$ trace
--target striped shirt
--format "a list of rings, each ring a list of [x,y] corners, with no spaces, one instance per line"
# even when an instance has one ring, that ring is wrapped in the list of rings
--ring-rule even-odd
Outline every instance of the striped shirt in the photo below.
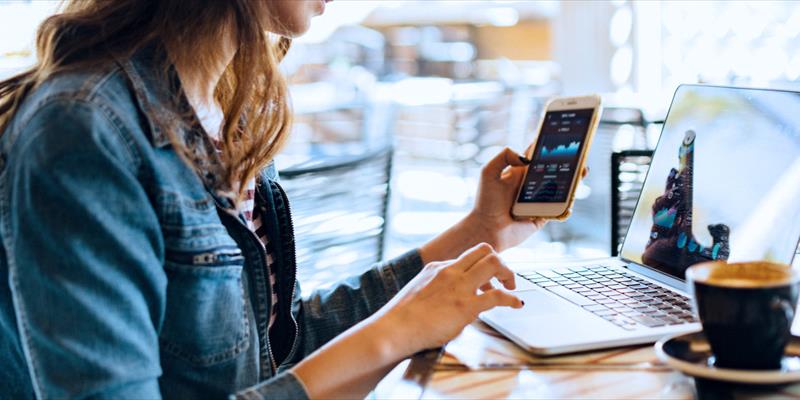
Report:
[[[258,237],[265,250],[267,263],[266,267],[269,274],[269,279],[271,291],[271,299],[272,306],[269,321],[269,328],[272,328],[277,316],[277,306],[278,300],[276,284],[276,277],[274,271],[274,249],[267,236],[266,227],[262,225],[262,220],[261,213],[255,209],[255,178],[248,183],[245,193],[245,198],[240,205],[240,210],[244,216],[248,226]]]
[[[266,268],[268,272],[271,292],[272,305],[270,313],[268,328],[272,328],[276,319],[278,298],[276,288],[276,278],[274,272],[274,250],[268,239],[266,232],[266,227],[262,228],[260,213],[255,210],[255,178],[248,183],[245,193],[245,198],[239,206],[239,211],[244,215],[247,225],[258,237],[266,252]],[[200,103],[193,105],[198,120],[208,134],[217,151],[221,151],[220,133],[223,125],[224,118],[221,108],[217,105],[211,105]]]

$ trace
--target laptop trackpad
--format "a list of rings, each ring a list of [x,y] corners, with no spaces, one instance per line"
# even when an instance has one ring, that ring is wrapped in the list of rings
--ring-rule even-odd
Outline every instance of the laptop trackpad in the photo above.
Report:
[[[529,347],[541,349],[553,348],[573,345],[577,343],[589,343],[605,337],[614,337],[619,335],[622,330],[614,325],[566,300],[537,290],[526,290],[513,293],[525,302],[525,306],[521,309],[514,309],[506,307],[497,307],[481,314],[480,318],[516,339],[526,343]]]
[[[521,309],[514,309],[506,307],[498,307],[487,312],[488,314],[505,319],[529,319],[533,317],[551,315],[562,315],[566,312],[575,312],[575,306],[563,299],[557,298],[537,290],[514,291],[513,294],[521,299],[526,305]]]

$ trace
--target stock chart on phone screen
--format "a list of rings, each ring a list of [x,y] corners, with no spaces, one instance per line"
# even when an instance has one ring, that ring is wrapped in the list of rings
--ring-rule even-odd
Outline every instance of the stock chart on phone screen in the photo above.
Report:
[[[546,113],[542,128],[526,178],[517,202],[566,202],[570,187],[592,118],[594,109],[554,111]]]

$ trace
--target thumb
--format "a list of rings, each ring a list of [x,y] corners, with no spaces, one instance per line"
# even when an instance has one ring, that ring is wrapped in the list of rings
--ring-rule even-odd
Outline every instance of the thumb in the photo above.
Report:
[[[524,166],[530,163],[527,159],[523,159],[520,155],[509,148],[506,147],[489,161],[483,168],[482,172],[483,176],[493,178],[499,177],[504,169],[509,166]]]
[[[500,289],[494,288],[495,289],[490,289],[479,295],[476,302],[480,313],[481,312],[491,309],[497,306],[503,306],[517,308],[521,308],[524,304],[519,298],[510,293]]]

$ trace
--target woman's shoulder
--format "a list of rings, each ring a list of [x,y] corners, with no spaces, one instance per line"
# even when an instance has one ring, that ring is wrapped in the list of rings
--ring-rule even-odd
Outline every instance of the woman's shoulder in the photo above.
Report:
[[[124,70],[117,63],[109,63],[97,67],[59,72],[49,77],[40,84],[25,98],[2,135],[15,138],[20,132],[52,127],[57,128],[64,118],[74,119],[84,117],[83,123],[87,125],[101,123],[112,125],[116,130],[135,136],[144,133],[145,129],[136,98]]]
[[[126,154],[125,159],[132,160],[138,158],[133,154],[141,152],[136,147],[147,145],[148,141],[142,121],[138,112],[134,96],[121,69],[113,64],[107,67],[76,71],[68,71],[52,75],[35,88],[22,102],[2,134],[2,147],[5,152],[20,152],[30,147],[45,149],[49,152],[70,151],[72,147],[85,145],[92,142],[117,154]]]
[[[125,84],[124,77],[120,68],[112,64],[87,69],[63,71],[52,75],[39,84],[32,92],[28,94],[18,109],[14,117],[15,125],[19,128],[23,128],[41,109],[55,105],[68,106],[72,104],[85,104],[97,107],[111,107],[125,104],[119,101],[128,90]]]

